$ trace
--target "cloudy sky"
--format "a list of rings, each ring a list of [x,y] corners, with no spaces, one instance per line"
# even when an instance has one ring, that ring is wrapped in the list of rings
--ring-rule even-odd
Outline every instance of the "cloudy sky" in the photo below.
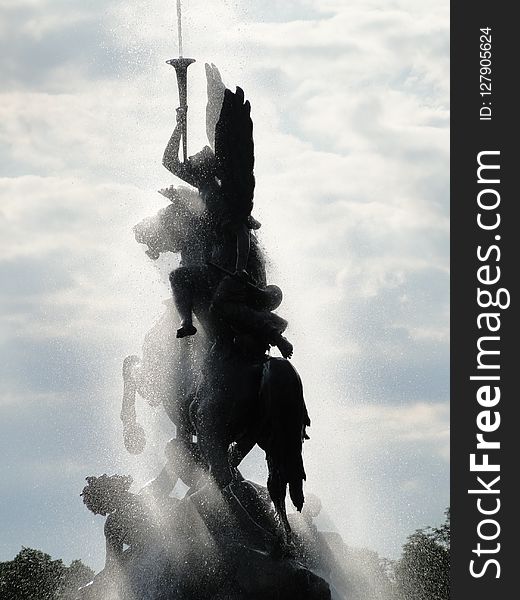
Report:
[[[184,51],[198,60],[190,69],[190,150],[195,153],[204,143],[205,61],[217,63],[228,86],[241,85],[251,101],[255,130],[257,180],[255,214],[262,223],[262,241],[269,251],[271,279],[285,290],[282,314],[290,319],[289,335],[296,346],[294,362],[302,375],[313,426],[305,451],[309,489],[323,501],[322,527],[339,531],[349,545],[368,547],[395,558],[406,536],[420,526],[439,523],[449,502],[448,403],[448,265],[449,261],[448,180],[448,1],[422,0],[184,0]],[[103,559],[102,519],[90,515],[78,498],[86,475],[108,472],[132,473],[138,486],[157,473],[171,428],[160,411],[141,405],[141,418],[152,438],[145,454],[137,458],[125,455],[118,420],[121,358],[139,351],[143,336],[162,312],[173,255],[152,263],[133,239],[131,226],[165,204],[157,189],[177,182],[161,165],[162,153],[173,126],[177,95],[173,70],[163,61],[176,55],[174,0],[0,0],[0,456],[0,561],[12,558],[22,545],[39,548],[65,560],[80,558],[99,569]],[[255,453],[245,466],[250,477],[263,478],[262,456]]]

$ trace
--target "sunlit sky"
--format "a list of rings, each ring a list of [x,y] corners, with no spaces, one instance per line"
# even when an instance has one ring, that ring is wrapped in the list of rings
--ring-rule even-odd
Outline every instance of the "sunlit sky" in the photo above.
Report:
[[[283,288],[286,296],[280,312],[290,320],[289,336],[295,343],[294,363],[303,378],[312,427],[305,448],[308,489],[322,498],[321,528],[338,530],[348,545],[368,547],[387,557],[396,557],[407,535],[419,527],[440,522],[449,500],[448,366],[449,202],[448,192],[449,130],[449,9],[447,1],[385,0],[184,0],[184,52],[198,60],[189,70],[189,151],[194,154],[205,142],[205,60],[218,64],[227,86],[241,85],[251,102],[255,130],[256,168],[255,216],[262,222],[261,239],[270,257],[270,280]],[[103,520],[88,513],[79,497],[86,475],[120,472],[134,475],[136,489],[158,472],[172,427],[160,411],[139,403],[140,417],[151,437],[145,454],[136,458],[125,453],[120,430],[121,360],[128,354],[139,353],[144,335],[162,313],[169,294],[167,274],[176,263],[172,254],[153,264],[133,239],[131,226],[166,204],[156,189],[179,182],[161,166],[162,153],[174,124],[177,93],[174,72],[164,61],[177,53],[174,0],[0,0],[0,456],[0,561],[12,558],[24,544],[68,561],[78,557],[98,570],[104,561]],[[265,474],[260,451],[247,460],[246,474],[262,482]]]

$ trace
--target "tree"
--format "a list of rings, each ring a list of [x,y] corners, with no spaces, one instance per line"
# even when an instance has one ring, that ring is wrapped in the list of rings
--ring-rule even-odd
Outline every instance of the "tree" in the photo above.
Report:
[[[398,590],[398,594],[401,600],[449,600],[450,596],[450,516],[449,509],[447,509],[445,522],[438,528],[430,527],[418,530],[410,536],[404,546],[402,555],[396,566],[395,574]]]
[[[61,600],[74,600],[77,595],[77,590],[82,586],[92,580],[95,574],[93,570],[87,566],[80,560],[73,560],[69,567],[65,567],[61,588],[58,598]]]
[[[78,560],[73,561],[69,567],[65,567],[62,560],[53,560],[49,555],[38,550],[22,547],[22,549],[12,561],[0,563],[0,599],[5,600],[73,600],[77,589],[92,579],[94,572]]]

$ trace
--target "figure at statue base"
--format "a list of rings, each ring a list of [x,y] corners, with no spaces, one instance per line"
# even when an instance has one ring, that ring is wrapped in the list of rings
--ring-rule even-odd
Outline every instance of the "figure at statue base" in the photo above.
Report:
[[[77,600],[257,600],[282,599],[331,600],[329,585],[308,568],[297,555],[296,548],[290,546],[280,534],[280,529],[266,489],[249,481],[234,482],[223,490],[209,481],[203,487],[180,500],[153,496],[147,493],[133,494],[128,491],[131,481],[130,477],[104,475],[100,477],[89,477],[82,494],[85,504],[93,513],[105,516],[106,566],[91,583],[80,589]]]

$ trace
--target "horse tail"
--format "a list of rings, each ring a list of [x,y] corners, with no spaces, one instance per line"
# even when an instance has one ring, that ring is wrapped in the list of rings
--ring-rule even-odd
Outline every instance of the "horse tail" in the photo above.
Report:
[[[265,449],[269,473],[268,488],[272,500],[287,529],[288,524],[285,512],[285,499],[287,487],[292,501],[297,510],[301,511],[304,503],[303,482],[306,478],[302,454],[302,443],[306,437],[305,429],[310,423],[304,400],[302,382],[297,372],[287,359],[271,358],[265,363],[260,392],[267,414],[269,426],[266,432]]]

